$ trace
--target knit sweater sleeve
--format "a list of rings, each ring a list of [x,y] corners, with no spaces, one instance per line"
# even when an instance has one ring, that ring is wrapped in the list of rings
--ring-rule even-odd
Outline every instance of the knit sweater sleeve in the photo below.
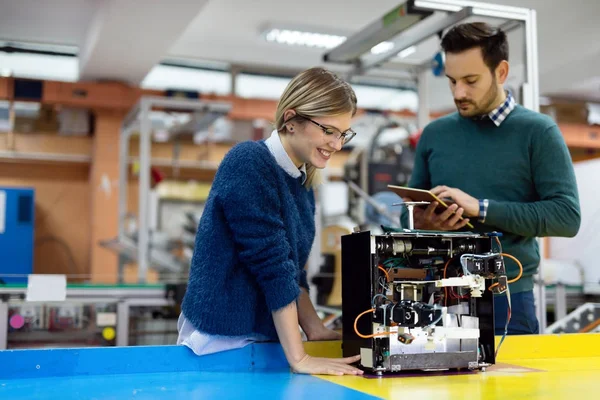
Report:
[[[238,252],[239,261],[246,266],[255,278],[265,297],[268,308],[272,311],[278,310],[296,300],[300,293],[296,275],[297,268],[289,257],[291,252],[280,210],[284,207],[279,196],[274,162],[269,157],[268,150],[260,148],[261,144],[249,142],[233,148],[221,164],[217,179],[219,201],[222,205],[225,217],[232,232]]]
[[[531,147],[531,165],[533,180],[540,200],[526,203],[490,200],[485,223],[521,236],[538,237],[548,236],[565,237],[572,237],[576,235],[580,226],[581,219],[577,185],[571,158],[561,133],[557,125],[553,125],[540,134],[533,136]]]

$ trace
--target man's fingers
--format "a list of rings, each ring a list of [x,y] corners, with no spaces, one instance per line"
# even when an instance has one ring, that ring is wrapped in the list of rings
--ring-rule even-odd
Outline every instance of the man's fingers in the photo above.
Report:
[[[455,229],[460,229],[465,226],[466,226],[469,221],[469,220],[470,219],[466,218],[464,219],[458,223],[458,224]]]
[[[446,221],[455,213],[458,208],[458,205],[454,204],[453,204],[448,207],[448,208],[438,215],[437,219],[440,223],[444,223]]]
[[[443,185],[439,185],[430,190],[434,195],[439,196],[439,193],[441,193],[448,190],[449,189],[447,186]]]
[[[433,215],[435,210],[438,205],[438,203],[434,201],[435,202],[430,203],[426,209],[423,214],[423,218],[427,220],[431,219],[432,215]]]
[[[452,194],[450,191],[444,191],[439,194],[440,195],[435,195],[439,198],[440,198],[443,202],[445,198],[448,198],[453,199]]]
[[[464,210],[463,208],[459,208],[454,215],[451,216],[447,221],[447,225],[450,227],[452,227],[459,222]]]

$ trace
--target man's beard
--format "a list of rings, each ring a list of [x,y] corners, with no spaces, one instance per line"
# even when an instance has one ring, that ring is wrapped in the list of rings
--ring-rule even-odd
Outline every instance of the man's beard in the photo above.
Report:
[[[495,78],[488,90],[482,99],[478,104],[473,101],[468,99],[455,99],[455,103],[457,107],[458,112],[464,117],[475,117],[485,115],[489,113],[498,95],[498,89]],[[463,110],[459,107],[464,104],[468,104],[471,105],[471,108]]]

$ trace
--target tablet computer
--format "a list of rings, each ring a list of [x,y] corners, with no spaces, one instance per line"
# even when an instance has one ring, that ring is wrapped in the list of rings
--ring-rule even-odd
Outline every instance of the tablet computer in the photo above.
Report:
[[[414,201],[435,202],[439,203],[437,209],[436,207],[436,212],[441,212],[446,209],[449,205],[453,204],[452,199],[441,199],[428,190],[419,189],[401,186],[389,185],[388,184],[388,188],[403,198],[408,197]],[[470,222],[465,225],[472,229],[474,227]],[[420,207],[426,208],[427,204]],[[463,217],[460,218],[462,221]]]

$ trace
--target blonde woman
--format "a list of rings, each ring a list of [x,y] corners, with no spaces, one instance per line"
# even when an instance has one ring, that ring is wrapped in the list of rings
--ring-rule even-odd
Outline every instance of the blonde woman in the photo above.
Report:
[[[276,128],[267,140],[243,142],[233,147],[223,160],[216,174],[198,229],[187,289],[178,326],[179,333],[178,344],[186,345],[199,355],[242,347],[252,342],[278,340],[293,371],[299,373],[340,375],[363,373],[350,364],[359,360],[360,356],[336,359],[312,358],[305,353],[299,329],[299,324],[310,340],[340,339],[337,333],[324,327],[315,310],[308,295],[308,285],[304,268],[309,256],[315,233],[314,217],[315,207],[313,187],[320,182],[319,170],[325,167],[333,154],[356,135],[350,127],[352,118],[356,112],[356,96],[351,86],[323,68],[312,68],[301,73],[290,82],[280,98],[275,117]]]

